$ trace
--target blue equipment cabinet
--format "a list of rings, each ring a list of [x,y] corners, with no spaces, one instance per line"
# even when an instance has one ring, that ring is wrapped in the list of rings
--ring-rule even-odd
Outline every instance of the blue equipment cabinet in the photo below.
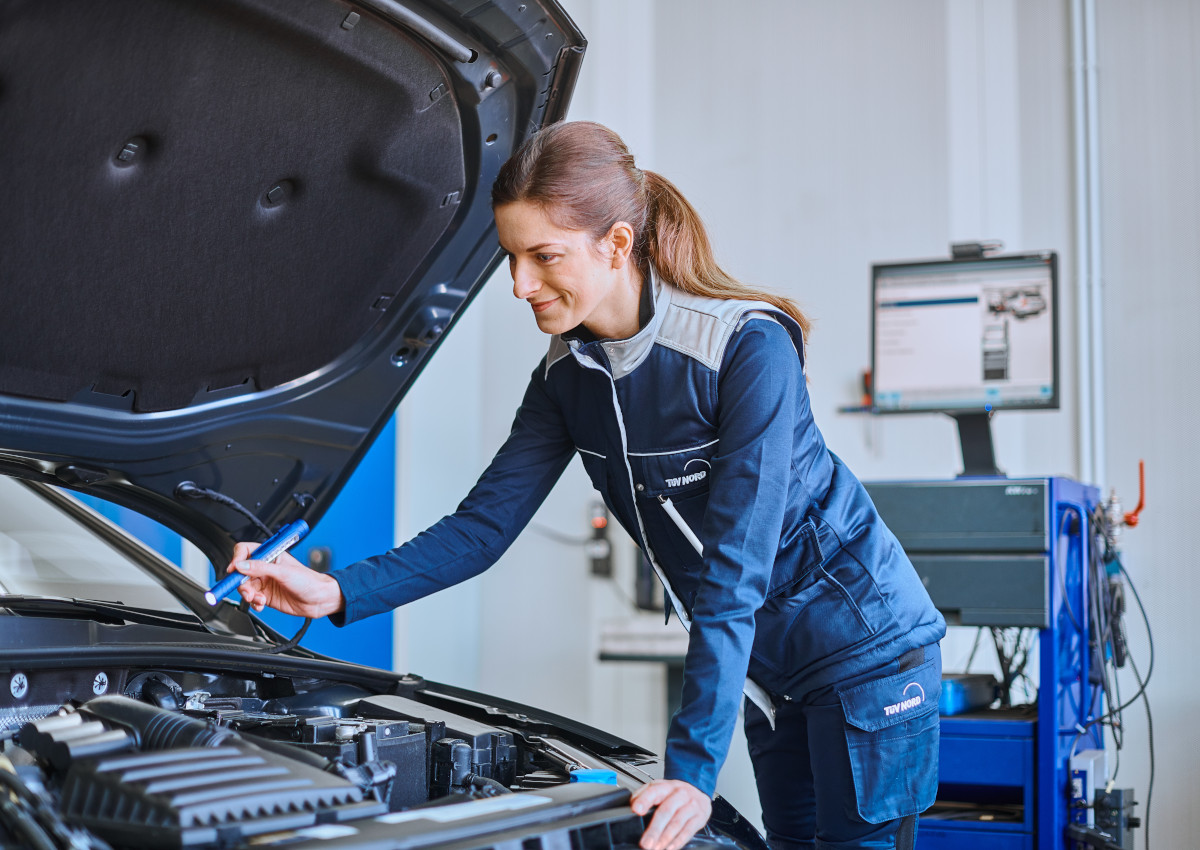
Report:
[[[987,477],[935,482],[881,482],[866,485],[881,514],[901,542],[938,607],[950,623],[968,626],[1038,628],[1038,698],[1034,706],[982,710],[942,718],[938,801],[920,820],[917,842],[919,850],[1043,850],[1067,847],[1071,752],[1104,747],[1099,724],[1081,736],[1078,731],[1101,710],[1100,688],[1089,682],[1088,564],[1092,554],[1087,518],[1099,502],[1098,489],[1066,478],[1013,479]]]

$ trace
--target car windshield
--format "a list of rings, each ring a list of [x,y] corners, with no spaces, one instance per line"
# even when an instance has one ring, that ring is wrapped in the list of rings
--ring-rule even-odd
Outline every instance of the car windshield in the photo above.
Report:
[[[0,475],[0,590],[0,594],[68,597],[119,602],[129,606],[184,614],[188,609],[129,556],[46,499],[15,480]],[[114,535],[124,534],[114,527]]]

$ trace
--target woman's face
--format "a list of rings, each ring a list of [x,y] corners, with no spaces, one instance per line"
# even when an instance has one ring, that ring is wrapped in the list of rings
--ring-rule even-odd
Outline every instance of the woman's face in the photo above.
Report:
[[[619,338],[637,331],[638,289],[634,288],[630,298],[628,248],[632,233],[626,237],[619,224],[598,242],[586,232],[558,227],[540,206],[522,201],[499,206],[494,211],[501,246],[507,253],[516,297],[529,302],[539,329],[548,334],[564,333],[582,324],[599,337]]]

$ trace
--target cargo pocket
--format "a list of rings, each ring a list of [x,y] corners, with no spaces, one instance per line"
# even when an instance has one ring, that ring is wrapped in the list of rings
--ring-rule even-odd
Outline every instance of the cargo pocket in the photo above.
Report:
[[[940,666],[932,660],[912,669],[860,684],[839,692],[846,722],[845,731],[856,796],[857,813],[865,821],[876,824],[920,813],[933,804],[937,790],[939,743],[939,722]]]

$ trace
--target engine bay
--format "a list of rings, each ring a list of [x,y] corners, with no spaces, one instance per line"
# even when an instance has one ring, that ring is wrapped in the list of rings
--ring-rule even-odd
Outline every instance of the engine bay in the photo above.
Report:
[[[404,677],[386,694],[353,684],[275,674],[239,675],[176,669],[98,671],[61,669],[9,674],[7,698],[0,706],[0,778],[10,789],[9,805],[22,807],[44,832],[58,832],[65,847],[235,847],[269,833],[359,821],[394,813],[569,785],[574,772],[613,767],[540,723],[512,722],[512,715],[443,695],[425,695],[420,678]],[[10,811],[0,821],[0,836],[23,845],[21,819]]]

